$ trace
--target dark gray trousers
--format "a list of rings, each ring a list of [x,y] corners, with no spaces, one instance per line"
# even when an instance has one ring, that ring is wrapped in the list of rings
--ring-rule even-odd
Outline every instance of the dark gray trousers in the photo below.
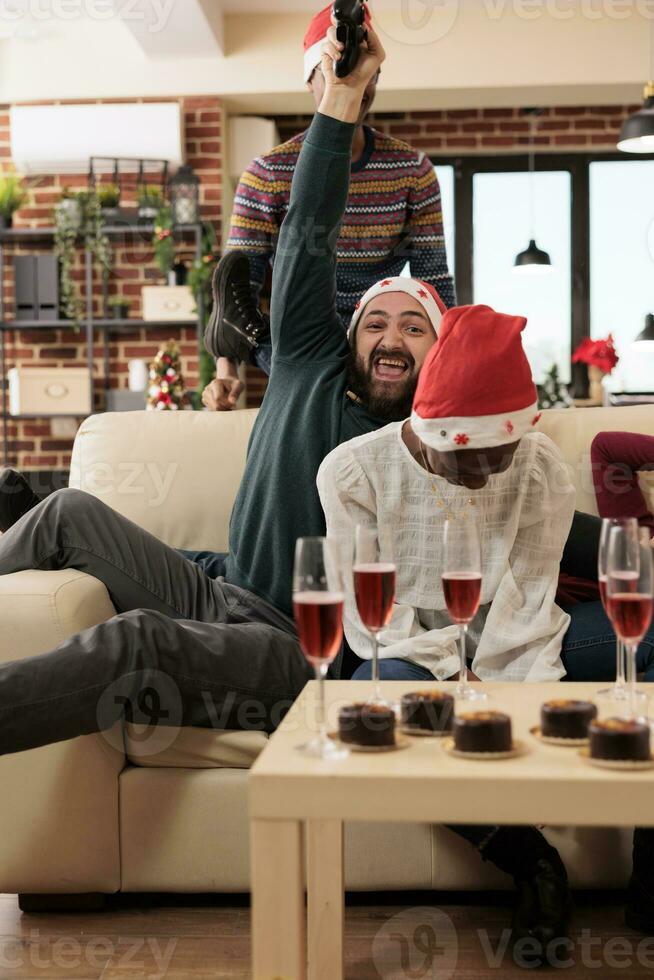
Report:
[[[119,615],[66,640],[52,652],[0,665],[0,755],[107,729],[120,719],[142,723],[272,731],[313,674],[299,647],[292,620],[253,594],[219,580],[212,580],[197,566],[93,496],[77,490],[63,488],[29,512],[0,538],[0,575],[27,569],[78,569],[104,583]]]

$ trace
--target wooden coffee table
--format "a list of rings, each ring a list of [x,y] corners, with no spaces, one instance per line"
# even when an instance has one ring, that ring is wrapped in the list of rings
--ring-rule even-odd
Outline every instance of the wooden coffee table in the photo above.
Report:
[[[513,719],[513,736],[526,742],[529,752],[518,758],[496,762],[464,760],[447,755],[440,739],[415,738],[407,750],[376,754],[355,753],[336,763],[304,757],[296,747],[309,739],[315,711],[316,683],[309,683],[251,770],[250,795],[252,886],[253,980],[306,980],[339,980],[343,978],[343,821],[389,822],[539,824],[586,826],[654,826],[654,771],[616,772],[592,767],[581,758],[577,749],[542,745],[528,731],[539,722],[541,702],[554,697],[593,699],[600,684],[491,684],[488,708],[507,711]],[[327,687],[329,726],[335,728],[339,704],[369,697],[370,682],[328,682]],[[425,689],[425,682],[387,682],[383,686],[385,696],[397,700],[405,691]],[[305,930],[305,852],[306,862],[308,954]]]

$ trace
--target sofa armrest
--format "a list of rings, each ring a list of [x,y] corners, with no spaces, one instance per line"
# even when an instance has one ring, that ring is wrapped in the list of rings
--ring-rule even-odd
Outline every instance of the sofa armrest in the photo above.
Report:
[[[23,752],[0,755],[0,893],[59,893],[116,892],[120,887],[120,861],[118,817],[119,777],[125,765],[125,753],[116,747],[119,740],[98,735],[89,735]],[[116,614],[104,585],[79,571],[25,571],[0,577],[0,663],[22,659],[50,651],[69,636]]]
[[[0,577],[0,621],[3,625],[0,635],[0,662],[22,659],[51,650],[68,637],[116,615],[104,584],[84,573],[73,570],[55,571],[26,570]]]

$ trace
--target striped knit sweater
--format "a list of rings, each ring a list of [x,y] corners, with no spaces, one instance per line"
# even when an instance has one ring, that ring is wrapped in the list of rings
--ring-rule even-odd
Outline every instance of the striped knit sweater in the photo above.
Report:
[[[412,275],[435,286],[447,307],[455,305],[454,285],[449,273],[444,240],[440,188],[432,163],[427,156],[401,141],[387,136],[369,127],[364,127],[365,145],[362,158],[352,165],[349,196],[337,248],[337,308],[344,325],[348,325],[356,303],[370,286],[379,279],[399,275],[408,261]],[[227,248],[240,248],[250,256],[252,288],[257,298],[265,281],[268,266],[273,260],[280,226],[288,209],[293,174],[306,133],[302,133],[264,155],[254,160],[243,175],[237,189]]]

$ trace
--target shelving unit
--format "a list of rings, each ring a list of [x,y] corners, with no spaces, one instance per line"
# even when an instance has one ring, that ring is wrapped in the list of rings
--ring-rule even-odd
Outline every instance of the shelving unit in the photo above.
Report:
[[[72,323],[66,319],[48,320],[25,320],[5,317],[4,272],[7,251],[12,245],[54,243],[55,227],[0,229],[0,374],[2,381],[1,414],[3,425],[3,464],[8,466],[9,454],[8,422],[29,419],[60,417],[82,417],[77,415],[10,415],[9,410],[6,346],[6,335],[11,332],[25,330],[75,329]],[[182,325],[169,320],[159,321],[136,319],[117,319],[97,318],[93,317],[93,255],[85,248],[85,282],[86,316],[82,327],[85,331],[90,390],[90,404],[94,405],[94,388],[93,367],[98,334],[102,345],[104,368],[103,389],[108,391],[110,370],[109,353],[109,338],[111,334],[141,329],[157,329]],[[109,237],[116,240],[140,239],[142,244],[150,244],[154,230],[154,223],[133,220],[120,224],[104,226],[103,231]],[[198,224],[174,227],[173,233],[179,241],[194,240],[196,258],[202,257],[202,224]],[[200,296],[196,326],[199,352],[201,349],[204,318],[203,300]]]

